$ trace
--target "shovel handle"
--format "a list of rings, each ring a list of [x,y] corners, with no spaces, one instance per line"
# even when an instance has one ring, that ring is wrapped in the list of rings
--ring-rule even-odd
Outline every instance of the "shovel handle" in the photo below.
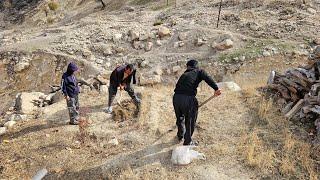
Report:
[[[214,98],[218,96],[217,95],[213,95],[210,97],[199,105],[198,104],[198,108],[199,108],[207,103]]]

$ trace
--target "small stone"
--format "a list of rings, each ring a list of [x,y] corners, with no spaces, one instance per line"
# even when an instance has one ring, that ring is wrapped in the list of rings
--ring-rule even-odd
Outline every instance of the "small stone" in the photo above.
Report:
[[[180,33],[178,37],[179,40],[182,41],[187,40],[187,34],[185,33]]]
[[[262,54],[262,55],[266,57],[271,56],[271,53],[269,51],[265,50],[264,50]]]
[[[97,59],[94,61],[98,64],[103,64],[104,61],[101,59]]]
[[[14,121],[9,121],[5,123],[4,126],[5,127],[8,129],[14,128],[12,127],[17,123]]]
[[[130,41],[132,41],[139,40],[140,35],[139,32],[133,31],[135,30],[130,30],[129,33]]]
[[[172,68],[172,72],[175,73],[179,72],[181,69],[181,67],[179,66],[175,66]]]
[[[141,62],[140,66],[143,68],[147,67],[149,63],[149,61],[145,60]]]
[[[170,35],[170,29],[166,27],[162,26],[161,26],[158,31],[158,36],[159,34],[160,38]]]
[[[239,59],[241,61],[243,61],[247,58],[244,56],[240,56]]]
[[[6,127],[0,127],[0,136],[5,134],[6,132]]]
[[[108,140],[108,143],[116,146],[119,144],[118,140],[116,138],[112,138],[109,142]]]
[[[14,71],[16,72],[20,72],[26,69],[30,66],[29,62],[23,62],[16,64],[14,67]]]
[[[50,136],[50,134],[45,134],[45,135],[48,139]]]
[[[90,57],[92,55],[91,51],[87,49],[83,49],[82,51],[82,55],[85,57]]]
[[[156,43],[157,46],[162,46],[161,40],[157,40]]]
[[[99,91],[100,89],[100,93],[103,94],[108,94],[108,86],[106,85],[101,85]]]
[[[153,47],[153,43],[151,42],[147,42],[145,49],[145,51],[151,51],[152,47]]]
[[[203,39],[199,38],[197,39],[195,44],[198,46],[201,46],[205,44],[205,41]]]
[[[113,42],[119,42],[122,38],[122,34],[118,33],[117,33],[113,35]]]
[[[320,38],[315,38],[317,39],[314,39],[313,43],[316,45],[320,45]]]
[[[311,14],[316,14],[317,12],[318,11],[312,8],[307,8],[307,12]]]
[[[214,43],[212,45],[213,48],[218,50],[221,51],[232,48],[234,43],[233,42],[231,39],[227,39],[222,42],[218,44]]]

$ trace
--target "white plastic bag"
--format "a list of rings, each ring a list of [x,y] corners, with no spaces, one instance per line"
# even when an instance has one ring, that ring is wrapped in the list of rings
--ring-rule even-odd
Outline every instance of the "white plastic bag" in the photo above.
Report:
[[[190,163],[194,159],[205,159],[205,155],[194,150],[191,150],[196,146],[179,146],[174,149],[173,150],[171,160],[173,164],[182,165],[186,165]]]

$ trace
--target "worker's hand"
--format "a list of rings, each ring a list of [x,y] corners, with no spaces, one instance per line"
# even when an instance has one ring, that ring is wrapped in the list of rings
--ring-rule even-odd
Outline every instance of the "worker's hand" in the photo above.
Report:
[[[120,90],[124,90],[126,87],[126,85],[124,84],[120,84]]]
[[[67,96],[65,96],[63,97],[67,100],[71,99]]]
[[[221,90],[219,89],[215,91],[214,94],[216,96],[222,95],[221,94]]]

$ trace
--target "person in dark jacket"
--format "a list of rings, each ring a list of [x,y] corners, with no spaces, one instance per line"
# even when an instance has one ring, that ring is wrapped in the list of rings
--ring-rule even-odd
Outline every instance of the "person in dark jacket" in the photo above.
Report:
[[[175,112],[176,118],[176,124],[178,128],[177,136],[180,142],[184,137],[184,141],[183,145],[197,145],[192,139],[193,134],[198,113],[198,102],[195,96],[196,96],[197,92],[197,88],[200,82],[204,80],[207,84],[215,90],[214,94],[217,96],[221,94],[219,88],[213,79],[203,70],[198,68],[198,61],[194,60],[187,61],[187,69],[180,77],[177,83],[174,91],[175,93],[173,97],[173,104]]]
[[[68,64],[67,71],[63,74],[62,78],[61,85],[62,92],[66,100],[70,118],[70,124],[75,125],[76,125],[80,122],[78,122],[79,118],[79,102],[78,95],[80,91],[77,80],[74,74],[77,70],[78,72],[78,68],[75,63],[72,62]]]
[[[128,92],[129,96],[133,99],[134,102],[138,107],[139,108],[141,100],[138,98],[134,92],[134,90],[130,85],[132,80],[134,85],[135,83],[136,85],[136,76],[135,78],[136,71],[132,64],[131,64],[119,66],[112,72],[110,76],[109,95],[108,106],[106,110],[107,113],[112,113],[112,103],[116,95],[119,86],[120,90],[124,90]]]

